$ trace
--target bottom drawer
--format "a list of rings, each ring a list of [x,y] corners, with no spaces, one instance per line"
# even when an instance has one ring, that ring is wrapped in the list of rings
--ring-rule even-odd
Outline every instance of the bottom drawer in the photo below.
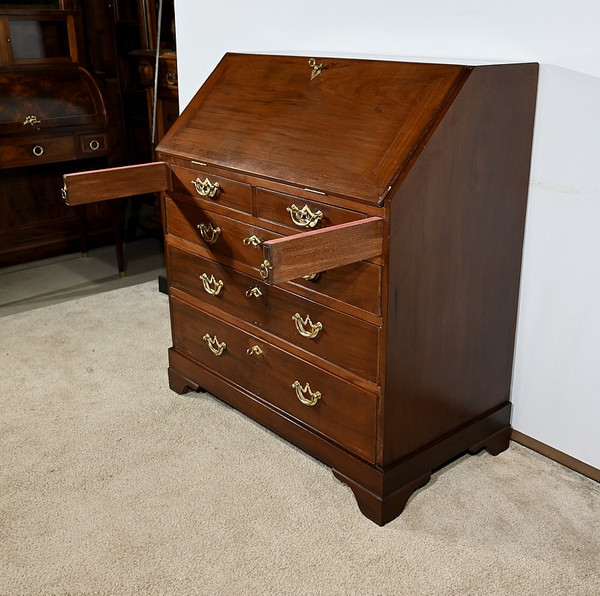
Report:
[[[299,421],[353,452],[371,461],[375,458],[376,403],[377,397],[337,377],[237,328],[211,316],[183,301],[171,297],[171,312],[173,343],[176,350],[188,355],[196,361],[254,394]],[[203,380],[196,380],[201,386]]]

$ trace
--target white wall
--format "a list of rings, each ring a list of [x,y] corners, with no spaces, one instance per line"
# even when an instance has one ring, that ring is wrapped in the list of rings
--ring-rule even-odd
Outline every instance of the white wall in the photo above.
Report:
[[[361,56],[423,60],[433,59],[468,63],[504,61],[538,61],[541,66],[513,387],[513,426],[517,430],[600,469],[600,271],[600,47],[599,39],[600,3],[596,0],[402,0],[289,0],[221,0],[217,3],[175,0],[181,106],[185,106],[225,52],[281,53],[314,56]]]

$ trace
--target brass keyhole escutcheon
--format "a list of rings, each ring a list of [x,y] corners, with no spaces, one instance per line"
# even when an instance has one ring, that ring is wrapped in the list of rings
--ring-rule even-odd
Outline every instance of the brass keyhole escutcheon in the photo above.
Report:
[[[308,61],[308,66],[312,69],[311,73],[310,80],[312,80],[321,73],[324,68],[324,64],[323,63],[317,64],[315,59],[311,57]]]
[[[253,297],[258,298],[262,295],[262,291],[256,286],[249,289],[245,292],[245,296],[248,297]]]
[[[245,246],[249,246],[258,247],[261,245],[262,241],[254,234],[247,238],[244,238],[242,242]]]
[[[26,116],[23,122],[23,125],[29,125],[33,126],[36,124],[41,124],[41,122],[37,117],[36,115],[29,115],[27,116]]]

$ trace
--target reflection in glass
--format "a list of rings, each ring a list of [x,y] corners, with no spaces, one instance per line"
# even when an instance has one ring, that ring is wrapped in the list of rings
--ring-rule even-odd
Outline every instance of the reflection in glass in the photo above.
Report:
[[[10,27],[13,57],[15,60],[28,59],[70,57],[67,23],[62,21],[18,20],[10,20]]]

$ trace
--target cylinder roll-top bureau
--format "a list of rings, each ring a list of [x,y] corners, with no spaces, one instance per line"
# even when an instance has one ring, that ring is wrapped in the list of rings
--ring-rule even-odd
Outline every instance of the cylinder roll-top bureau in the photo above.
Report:
[[[475,66],[311,57],[226,54],[159,144],[155,163],[65,176],[64,194],[71,205],[148,192],[161,192],[172,336],[168,374],[174,392],[204,389],[325,463],[353,492],[363,514],[381,526],[400,515],[413,491],[429,482],[432,472],[462,454],[485,449],[494,456],[508,447],[510,436],[510,391],[538,71],[537,63]]]

